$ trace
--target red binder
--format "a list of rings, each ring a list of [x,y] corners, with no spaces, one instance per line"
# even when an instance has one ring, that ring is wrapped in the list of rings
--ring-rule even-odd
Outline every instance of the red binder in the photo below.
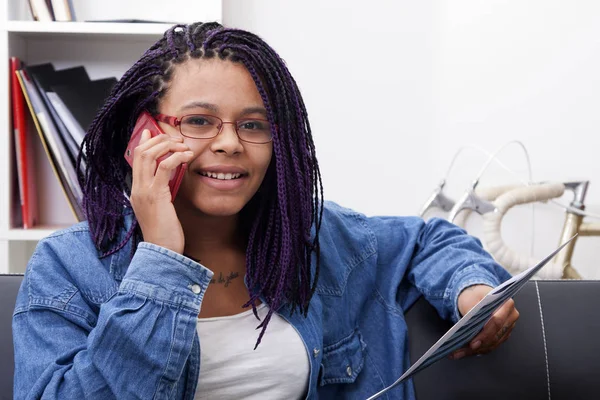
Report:
[[[21,69],[21,61],[15,57],[10,57],[10,71],[12,114],[15,144],[16,148],[16,157],[21,207],[23,222],[23,228],[32,228],[37,223],[37,209],[35,201],[34,163],[34,157],[32,153],[32,144],[28,137],[25,102],[22,90],[17,77],[16,71]]]

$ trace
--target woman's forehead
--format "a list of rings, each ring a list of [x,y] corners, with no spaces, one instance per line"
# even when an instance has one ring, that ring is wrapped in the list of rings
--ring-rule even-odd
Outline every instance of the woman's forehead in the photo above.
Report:
[[[263,106],[262,99],[251,75],[243,64],[214,58],[216,59],[192,59],[176,67],[166,95],[163,99],[163,105],[179,110],[189,106],[190,102],[213,104],[220,108],[229,108],[255,106]]]

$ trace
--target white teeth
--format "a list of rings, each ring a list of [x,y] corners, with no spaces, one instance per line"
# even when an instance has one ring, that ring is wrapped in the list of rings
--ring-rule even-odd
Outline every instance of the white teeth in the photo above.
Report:
[[[241,175],[240,173],[226,173],[228,174],[221,173],[205,172],[201,172],[201,175],[216,179],[222,180],[226,180],[237,179],[242,176]]]

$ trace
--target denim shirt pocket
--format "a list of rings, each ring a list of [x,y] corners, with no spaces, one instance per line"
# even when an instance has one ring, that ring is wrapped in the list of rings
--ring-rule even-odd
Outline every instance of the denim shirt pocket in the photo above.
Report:
[[[359,331],[355,330],[353,333],[333,344],[324,347],[319,384],[321,386],[330,384],[349,383],[353,383],[365,364],[365,344]]]

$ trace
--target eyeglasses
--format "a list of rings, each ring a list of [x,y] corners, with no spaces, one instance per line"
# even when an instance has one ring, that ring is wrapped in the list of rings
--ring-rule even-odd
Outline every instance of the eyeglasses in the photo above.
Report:
[[[180,133],[186,137],[196,139],[210,139],[215,137],[221,133],[224,124],[232,124],[240,140],[246,142],[257,144],[265,144],[272,141],[271,125],[268,120],[258,119],[243,119],[231,122],[226,122],[215,116],[203,114],[192,114],[183,116],[179,119],[173,116],[169,116],[162,114],[158,114],[154,116],[157,120],[179,128]]]

